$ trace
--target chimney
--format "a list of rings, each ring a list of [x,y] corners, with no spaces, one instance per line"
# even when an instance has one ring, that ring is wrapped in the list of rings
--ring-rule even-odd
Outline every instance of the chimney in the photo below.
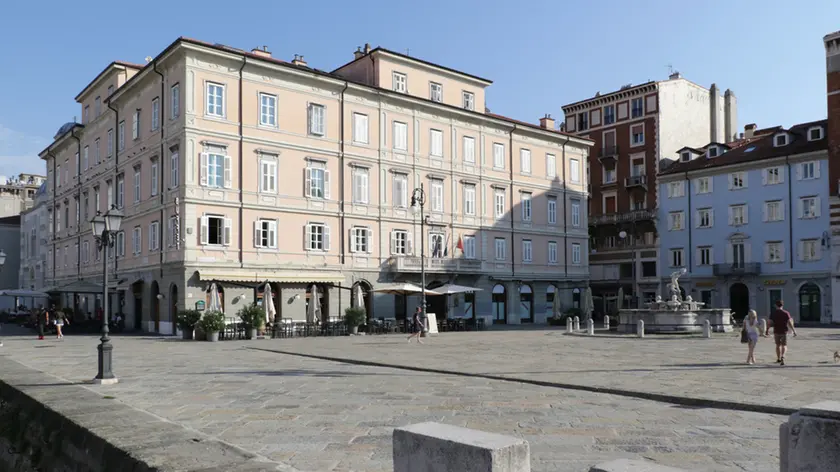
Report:
[[[733,141],[737,138],[737,99],[734,93],[729,89],[727,89],[724,94],[724,132],[725,134],[724,138],[726,143]]]
[[[555,121],[551,116],[550,114],[546,114],[544,117],[540,118],[539,122],[541,128],[553,131],[555,130]]]
[[[362,57],[364,57],[365,54],[362,52],[361,47],[357,47],[357,49],[354,53],[354,60],[356,60]]]
[[[719,103],[720,99],[717,86],[713,83],[709,90],[710,98],[709,102],[710,118],[710,142],[721,142],[722,140],[719,134],[720,132],[720,124]]]
[[[676,79],[680,79],[681,77],[681,76],[680,72],[676,71],[669,75],[669,79],[673,80]]]
[[[371,47],[369,43],[365,43],[363,53],[366,55],[370,53],[371,51]]]
[[[251,53],[258,56],[270,58],[272,55],[270,51],[268,51],[267,46],[263,45],[262,48],[257,47],[251,50]]]
[[[754,134],[757,128],[757,126],[754,122],[749,124],[745,125],[743,134],[745,138],[750,139],[754,137]]]
[[[292,62],[292,64],[299,66],[307,67],[307,64],[304,59],[304,56],[295,54],[295,56]]]
[[[840,193],[838,189],[840,176],[840,31],[824,36],[824,43],[826,55],[827,95],[827,128],[830,195],[836,196]]]

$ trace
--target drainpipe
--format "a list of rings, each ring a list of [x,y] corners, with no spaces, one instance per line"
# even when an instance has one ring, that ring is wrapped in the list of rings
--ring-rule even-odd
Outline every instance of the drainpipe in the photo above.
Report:
[[[74,128],[71,132],[71,137],[77,141],[77,151],[78,157],[76,173],[77,173],[77,193],[81,186],[81,173],[82,169],[81,165],[82,153],[80,138],[75,133]],[[77,219],[76,223],[77,245],[77,278],[81,280],[81,238],[80,234],[81,230],[81,221]],[[80,202],[80,194],[76,193],[75,197],[77,208],[76,206],[75,212],[80,212],[79,206]],[[69,226],[68,222],[64,222]]]
[[[343,267],[346,257],[345,238],[347,237],[345,229],[345,173],[345,141],[344,118],[344,98],[345,92],[349,86],[349,82],[345,82],[345,85],[340,94],[339,141],[339,184],[340,188],[339,190],[340,200],[339,204],[340,218],[339,223],[340,239],[340,262]]]
[[[565,148],[571,137],[566,137],[566,141],[562,143],[561,159],[562,175],[562,180],[563,184],[562,188],[563,202],[563,234],[564,266],[564,277],[568,280],[568,259],[566,256],[566,248],[568,243],[567,226],[567,216],[568,212],[566,207],[567,203],[566,170],[566,161]]]
[[[686,255],[688,263],[688,271],[690,274],[692,267],[692,255],[693,251],[692,240],[692,235],[691,212],[692,214],[691,205],[691,195],[690,180],[687,172],[685,172],[685,177],[687,198],[688,206],[687,210],[686,221],[688,232],[688,250]]]
[[[511,194],[510,203],[511,212],[510,216],[511,236],[511,273],[512,277],[515,277],[515,237],[514,214],[514,173],[513,166],[514,162],[513,149],[513,134],[517,127],[515,123],[509,133],[509,161],[510,171],[509,169]]]
[[[55,216],[56,218],[55,202],[57,194],[57,179],[61,177],[56,174],[56,156],[49,151],[48,150],[47,155],[52,158],[53,168],[53,194],[51,209],[51,213],[53,216],[51,225],[52,258],[52,266],[53,272],[52,277],[53,283],[55,283],[56,273],[56,258],[55,249],[56,245]]]
[[[789,156],[785,156],[785,161],[787,169],[788,195],[788,214],[789,246],[789,267],[793,269],[794,259],[798,255],[794,252],[793,245],[793,222],[794,214],[793,216],[792,191],[792,181],[791,164],[789,161]]]
[[[238,160],[239,164],[238,177],[239,184],[238,188],[239,200],[239,206],[238,210],[239,216],[239,257],[240,267],[244,267],[244,254],[243,250],[244,244],[244,189],[243,168],[244,164],[243,151],[243,72],[244,68],[247,64],[247,56],[243,56],[243,61],[238,73],[238,135]]]
[[[120,131],[119,126],[120,120],[119,111],[113,107],[109,96],[107,105],[115,114],[114,141],[114,175],[113,186],[114,184],[113,198],[116,199],[116,180],[118,173],[118,168],[120,148],[119,144],[120,138]],[[114,251],[114,274],[116,275],[118,268],[118,260],[117,249],[115,246]],[[107,211],[114,202],[108,201],[105,210]],[[105,190],[107,199],[107,187]],[[104,252],[102,257],[105,257]],[[123,236],[123,237],[125,241],[125,236]]]
[[[158,123],[160,134],[160,149],[158,161],[158,171],[159,175],[157,188],[160,202],[158,236],[159,268],[159,272],[161,279],[163,276],[164,250],[163,240],[164,216],[165,199],[163,190],[164,174],[165,165],[164,164],[165,140],[165,97],[165,77],[157,68],[157,60],[153,62],[153,71],[161,77],[158,117]]]

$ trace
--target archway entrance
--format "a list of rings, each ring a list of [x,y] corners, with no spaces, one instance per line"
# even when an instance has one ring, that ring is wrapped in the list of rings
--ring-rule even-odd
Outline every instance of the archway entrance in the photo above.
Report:
[[[558,296],[556,287],[553,285],[549,285],[546,290],[546,306],[545,304],[546,316],[547,318],[553,316],[554,303],[555,297]]]
[[[366,312],[366,318],[369,324],[374,317],[373,310],[373,303],[372,288],[371,284],[364,280],[360,280],[352,286],[351,295],[351,306],[358,306],[359,300],[356,299],[359,297],[359,289],[361,289],[361,302],[362,302]]]
[[[172,284],[170,288],[169,297],[169,305],[170,321],[172,322],[171,333],[173,335],[177,334],[177,330],[178,296],[178,288],[176,284]]]
[[[136,331],[143,331],[143,282],[142,280],[131,285],[133,297],[134,327]]]
[[[520,304],[520,323],[533,323],[534,319],[533,311],[534,305],[533,292],[530,286],[525,284],[519,286]]]
[[[736,283],[730,286],[730,306],[733,318],[739,321],[744,319],[749,310],[749,290],[745,284],[741,283]]]
[[[799,308],[800,322],[820,322],[821,318],[821,293],[819,287],[815,284],[810,282],[801,286],[799,290]]]
[[[498,284],[493,288],[492,297],[492,304],[493,324],[506,324],[506,291],[504,285]]]
[[[153,332],[160,333],[160,300],[158,296],[160,294],[158,285],[157,281],[153,281],[151,285],[151,316],[153,323]]]
[[[428,313],[435,313],[437,320],[446,319],[448,314],[447,304],[449,296],[427,296],[426,299]],[[433,290],[444,285],[444,283],[440,281],[434,281],[426,285],[427,290]]]

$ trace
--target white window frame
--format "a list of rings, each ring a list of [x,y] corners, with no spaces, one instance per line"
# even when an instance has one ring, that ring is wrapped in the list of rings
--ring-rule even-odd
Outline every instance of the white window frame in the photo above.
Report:
[[[429,82],[430,92],[430,100],[435,102],[442,103],[443,101],[443,95],[442,84],[434,82]]]
[[[474,111],[475,109],[475,93],[467,91],[462,91],[462,96],[463,108],[467,110]]]
[[[353,112],[352,117],[352,134],[353,142],[357,144],[369,144],[369,118],[367,114],[357,112]]]
[[[205,115],[209,117],[224,118],[226,115],[226,87],[224,84],[208,81],[205,84]],[[219,103],[216,103],[217,99]]]
[[[407,80],[406,74],[396,71],[392,71],[392,89],[399,93],[408,93]]]
[[[372,253],[372,232],[371,228],[363,226],[353,226],[350,231],[350,252],[353,253],[368,254]]]
[[[556,241],[549,241],[547,247],[547,258],[549,264],[558,264],[558,245]]]
[[[555,155],[550,153],[546,153],[546,176],[552,179],[557,176],[556,159]]]
[[[179,149],[170,150],[170,189],[178,188],[179,184]]]
[[[262,155],[259,160],[259,191],[263,193],[277,194],[278,172],[278,161],[276,157],[267,155]]]
[[[159,163],[157,158],[151,160],[150,173],[151,192],[151,196],[155,196],[158,194],[159,180]]]
[[[580,172],[581,174],[580,160],[573,158],[569,160],[570,170],[570,178],[571,182],[576,183],[581,183],[581,177]]]
[[[557,197],[552,195],[547,197],[547,223],[550,225],[555,225],[557,222]]]
[[[571,243],[571,263],[574,265],[581,265],[582,256],[581,243]]]
[[[800,242],[801,251],[800,252],[800,260],[804,262],[812,262],[821,260],[821,251],[819,239],[802,239]]]
[[[121,120],[118,125],[118,150],[122,152],[125,148],[125,120]]]
[[[409,203],[408,200],[408,174],[394,173],[392,180],[393,195],[392,196],[393,203],[395,208],[401,208],[403,209],[408,208]]]
[[[464,212],[465,216],[476,216],[476,200],[477,192],[475,184],[464,184]]]
[[[327,169],[326,162],[312,160],[308,160],[307,166],[305,169],[305,180],[304,185],[306,198],[325,200],[330,200],[330,171]],[[320,181],[320,188],[317,186]],[[320,176],[316,177],[319,172]],[[321,192],[316,192],[317,189]]]
[[[124,196],[125,178],[124,174],[120,174],[117,178],[116,183],[116,193],[117,191],[116,202],[117,208],[123,209],[124,205]]]
[[[522,263],[528,263],[532,262],[533,258],[533,244],[532,240],[528,239],[522,239]]]
[[[231,242],[232,228],[232,220],[222,215],[216,214],[204,214],[201,218],[201,224],[199,233],[200,243],[203,246],[218,247],[229,246]],[[219,242],[210,243],[210,219],[219,220],[221,230],[221,234],[218,234]]]
[[[159,97],[155,97],[152,101],[151,131],[157,131],[160,126],[160,101]]]
[[[730,226],[740,226],[748,224],[748,208],[746,204],[736,204],[729,206],[730,216]]]
[[[142,230],[140,226],[136,226],[133,228],[132,241],[132,245],[133,249],[132,254],[136,256],[142,253]]]
[[[393,121],[393,146],[394,150],[403,152],[407,151],[408,134],[408,127],[407,123],[402,122],[398,121]]]
[[[530,150],[526,149],[520,149],[520,172],[524,174],[531,174],[531,154]]]
[[[768,241],[765,245],[765,263],[784,263],[784,246],[782,241]]]
[[[825,133],[823,127],[819,126],[816,126],[809,128],[807,133],[808,139],[808,141],[815,141],[823,139]],[[818,133],[818,137],[813,137],[812,135],[813,131],[817,131]]]
[[[319,222],[311,222],[306,224],[306,236],[305,247],[307,251],[316,252],[330,252],[330,228],[327,224]],[[320,245],[317,238],[318,236],[317,232],[320,232]]]
[[[684,249],[680,248],[676,249],[670,249],[670,255],[669,262],[671,268],[677,268],[684,267],[685,261],[684,253]]]
[[[125,231],[119,231],[116,236],[116,257],[125,257],[125,241],[126,239],[125,235]],[[112,252],[111,258],[114,257]]]
[[[698,266],[709,266],[713,264],[713,252],[712,254],[713,249],[712,246],[699,246],[698,249]]]
[[[408,255],[412,254],[411,233],[405,230],[397,229],[391,230],[391,255]]]
[[[142,199],[141,187],[142,177],[142,166],[139,164],[133,167],[134,172],[133,177],[134,200],[134,204],[138,204]]]
[[[462,141],[462,148],[463,158],[464,162],[472,164],[476,163],[475,156],[475,138],[468,136],[463,136]]]
[[[498,188],[494,188],[494,214],[496,219],[503,218],[506,211],[506,194],[504,190]]]
[[[784,172],[782,167],[777,166],[762,169],[764,185],[772,185],[781,184],[783,181]]]
[[[578,200],[571,200],[571,218],[573,227],[581,227],[581,202]]]
[[[225,150],[220,148],[210,149],[200,154],[200,185],[213,188],[230,188],[232,184],[232,157],[224,154]]]
[[[114,132],[113,128],[112,128],[108,130],[107,135],[107,157],[110,157],[109,158],[113,156],[114,146]]]
[[[684,211],[673,211],[669,213],[669,219],[668,221],[669,231],[680,231],[684,230]]]
[[[89,146],[86,145],[83,149],[83,167],[84,171],[88,170],[90,166],[89,159]]]
[[[440,179],[430,179],[430,190],[429,195],[431,212],[442,213],[444,209],[444,181]]]
[[[697,179],[697,194],[704,194],[711,193],[711,177],[702,177]]]
[[[180,113],[180,84],[176,82],[170,89],[170,95],[171,99],[170,102],[171,106],[170,111],[170,119],[175,119],[179,117]]]
[[[636,147],[645,145],[645,124],[641,123],[630,125],[630,143],[631,147]],[[641,128],[641,133],[639,134],[633,132],[635,128]],[[638,136],[642,139],[637,139]]]
[[[95,97],[94,106],[94,118],[98,118],[101,114],[101,98],[102,97],[99,96]]]
[[[462,241],[464,249],[463,250],[464,258],[469,259],[476,259],[476,240],[475,236],[471,235],[467,235],[463,237]]]
[[[521,192],[520,195],[522,210],[522,218],[523,222],[531,222],[532,218],[532,194],[528,192]]]
[[[784,206],[782,200],[773,200],[769,201],[764,201],[764,222],[775,222],[784,221]]]
[[[495,259],[497,261],[506,261],[506,238],[497,238],[494,239]]]
[[[789,137],[787,133],[780,133],[773,136],[773,143],[774,147],[781,147],[785,146],[789,144]]]
[[[367,167],[353,166],[352,171],[352,200],[354,204],[369,204],[370,182],[370,171]]]
[[[698,220],[697,223],[697,227],[702,229],[711,228],[713,227],[713,208],[703,208],[698,210],[697,215]]]
[[[800,219],[814,219],[820,217],[819,197],[815,196],[806,196],[804,197],[800,197]]]
[[[443,141],[443,131],[436,129],[430,129],[429,146],[429,155],[433,157],[439,158],[443,158],[443,150],[444,146]]]
[[[255,221],[254,230],[254,247],[264,249],[277,249],[278,232],[278,221],[273,219],[260,218]]]
[[[808,161],[806,162],[799,163],[799,180],[813,180],[817,178],[819,174],[818,165],[819,167],[818,161]]]
[[[132,139],[136,141],[140,138],[140,130],[141,112],[140,108],[134,111],[132,121]]]
[[[504,144],[500,143],[493,143],[493,169],[500,170],[505,168],[504,162],[505,148]]]
[[[747,188],[747,173],[743,171],[739,171],[737,172],[733,172],[729,174],[729,186],[730,190],[739,190]]]
[[[101,161],[101,142],[100,138],[96,138],[94,142],[94,165],[98,165]]]
[[[148,244],[150,253],[152,251],[156,251],[160,249],[160,225],[158,221],[153,221],[149,227],[149,240]]]
[[[308,132],[309,136],[326,137],[326,106],[316,103],[309,103],[307,107],[308,113]]]
[[[277,107],[278,99],[277,95],[261,92],[258,94],[259,104],[259,125],[265,127],[275,128],[278,126],[277,121]]]

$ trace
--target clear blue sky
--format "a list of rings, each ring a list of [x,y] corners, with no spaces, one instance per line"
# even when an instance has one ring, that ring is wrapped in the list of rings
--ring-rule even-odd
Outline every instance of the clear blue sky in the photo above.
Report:
[[[562,119],[561,105],[619,88],[622,84],[667,79],[669,64],[695,83],[733,89],[739,101],[739,126],[755,121],[760,127],[792,124],[826,117],[823,35],[840,29],[840,0],[810,0],[802,3],[785,0],[706,0],[702,2],[679,0],[602,0],[578,1],[428,0],[407,5],[394,1],[294,1],[146,0],[140,3],[93,0],[78,2],[49,0],[9,2],[4,5],[0,42],[4,72],[0,77],[0,176],[26,171],[41,171],[44,167],[36,154],[48,144],[59,126],[82,113],[72,98],[113,59],[142,63],[145,56],[154,56],[180,35],[246,49],[266,44],[276,57],[291,60],[294,54],[304,54],[309,65],[327,71],[350,60],[356,47],[367,42],[391,49],[494,80],[486,98],[491,111],[534,123],[545,112]]]

